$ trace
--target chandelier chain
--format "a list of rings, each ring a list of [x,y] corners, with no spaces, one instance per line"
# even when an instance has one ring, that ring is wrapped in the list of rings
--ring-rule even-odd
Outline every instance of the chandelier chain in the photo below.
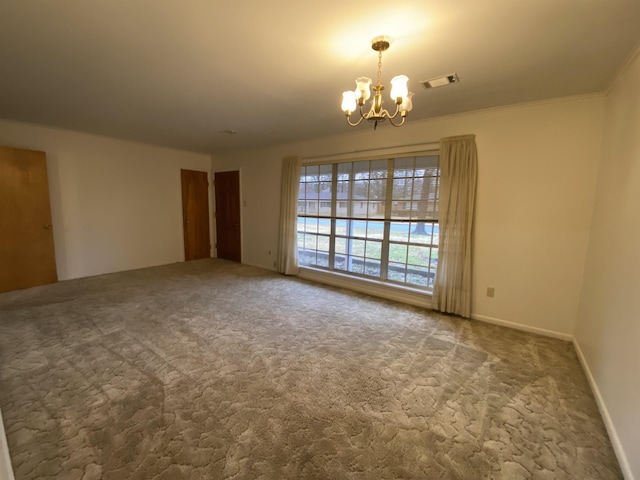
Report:
[[[378,52],[378,58],[379,56],[378,62],[378,66],[377,81],[378,85],[381,85],[381,75],[382,57],[382,50]]]

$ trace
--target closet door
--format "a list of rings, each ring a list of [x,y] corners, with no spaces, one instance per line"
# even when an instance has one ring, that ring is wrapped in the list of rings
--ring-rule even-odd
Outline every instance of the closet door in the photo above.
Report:
[[[46,156],[44,152],[4,147],[0,147],[0,292],[21,289],[56,282],[57,278],[46,162]]]
[[[240,182],[239,171],[230,171],[226,172],[216,172],[214,186],[215,190],[216,220],[216,256],[218,258],[241,262],[241,221],[240,198]]]
[[[183,220],[183,226],[185,261],[211,257],[209,213],[209,200],[208,193],[209,187],[207,171],[196,171],[181,169]]]

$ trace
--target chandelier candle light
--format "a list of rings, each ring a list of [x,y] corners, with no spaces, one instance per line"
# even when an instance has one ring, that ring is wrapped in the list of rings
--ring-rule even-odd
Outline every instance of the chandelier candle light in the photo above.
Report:
[[[371,79],[367,77],[360,77],[356,79],[356,90],[343,92],[342,109],[346,116],[348,124],[352,126],[357,126],[365,119],[374,124],[374,131],[377,127],[378,123],[388,119],[392,125],[398,127],[404,124],[407,113],[412,110],[412,99],[413,93],[408,91],[407,83],[409,79],[404,74],[392,78],[390,95],[396,106],[396,109],[392,116],[386,109],[382,108],[383,101],[382,94],[384,87],[381,83],[382,52],[388,49],[390,45],[389,37],[381,36],[373,39],[371,45],[372,49],[378,52],[378,63],[377,84],[372,88],[375,92],[368,112],[363,111],[364,104],[371,96]],[[350,118],[355,111],[359,105],[360,118],[354,123]],[[398,124],[393,121],[400,113],[401,120]]]

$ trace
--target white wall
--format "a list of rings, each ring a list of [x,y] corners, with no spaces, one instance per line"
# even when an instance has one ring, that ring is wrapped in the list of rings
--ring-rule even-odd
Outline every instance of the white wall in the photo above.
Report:
[[[594,196],[596,172],[600,149],[604,96],[590,96],[485,111],[424,121],[410,121],[401,128],[383,127],[374,132],[371,127],[345,128],[348,133],[340,136],[212,158],[213,171],[240,169],[243,197],[243,262],[273,269],[277,249],[280,176],[281,159],[288,155],[315,156],[341,152],[436,141],[445,136],[475,133],[479,155],[479,172],[473,305],[474,315],[485,320],[516,324],[533,330],[546,330],[570,337],[574,330]],[[487,286],[495,287],[495,298],[485,296]],[[336,121],[343,121],[337,109]]]
[[[605,413],[613,442],[618,451],[626,477],[640,479],[640,228],[640,57],[636,55],[635,59],[617,80],[606,101],[602,155],[598,176],[595,204],[575,338],[588,372]]]
[[[181,200],[180,168],[210,171],[210,156],[201,154],[168,149],[64,130],[0,120],[0,145],[46,151],[47,158],[54,237],[58,275],[61,280],[170,263],[184,260]]]

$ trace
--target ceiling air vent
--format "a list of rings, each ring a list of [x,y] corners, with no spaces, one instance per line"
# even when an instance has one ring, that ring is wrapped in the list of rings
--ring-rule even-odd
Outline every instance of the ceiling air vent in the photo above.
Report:
[[[448,85],[459,82],[459,78],[456,72],[451,74],[419,82],[427,89],[429,89]]]

